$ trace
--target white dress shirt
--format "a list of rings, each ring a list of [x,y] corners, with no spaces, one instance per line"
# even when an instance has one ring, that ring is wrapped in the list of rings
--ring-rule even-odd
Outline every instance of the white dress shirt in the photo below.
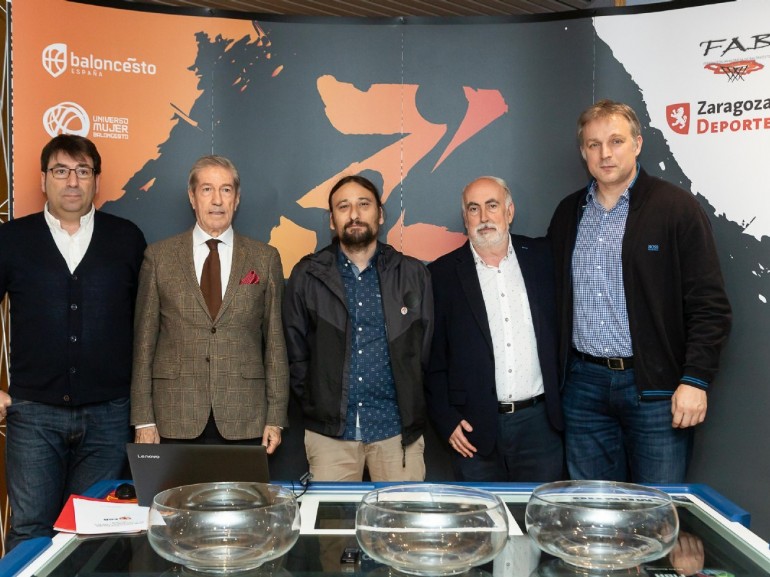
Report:
[[[219,254],[221,269],[221,279],[222,297],[225,294],[231,270],[232,264],[234,233],[232,225],[218,237],[213,237],[209,235],[196,224],[193,231],[193,255],[197,279],[200,284],[204,263],[210,252],[209,248],[205,241],[214,238],[221,241],[217,248]]]
[[[70,272],[73,273],[83,258],[90,244],[93,235],[95,207],[92,205],[90,211],[80,218],[80,225],[78,229],[75,233],[71,234],[62,227],[60,221],[49,212],[48,203],[46,203],[44,210],[44,216],[56,245],[65,260]]]
[[[488,319],[494,350],[496,387],[499,402],[511,402],[529,399],[544,392],[543,381],[537,349],[537,345],[528,297],[522,274],[509,237],[507,256],[500,263],[498,267],[490,266],[483,261],[471,244],[471,249],[474,257]]]

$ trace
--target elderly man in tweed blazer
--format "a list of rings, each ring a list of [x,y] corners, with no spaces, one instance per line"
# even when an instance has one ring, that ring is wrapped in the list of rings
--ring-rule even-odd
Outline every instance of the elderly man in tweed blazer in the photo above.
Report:
[[[130,422],[136,427],[135,442],[262,443],[272,454],[281,442],[281,428],[287,425],[288,367],[280,314],[284,282],[280,257],[276,248],[234,233],[231,224],[240,199],[240,182],[237,170],[227,158],[207,155],[197,161],[190,172],[188,192],[197,222],[192,230],[148,246],[140,274],[136,313]],[[214,292],[205,286],[209,255],[218,257]],[[216,294],[217,303],[212,305],[209,294]]]

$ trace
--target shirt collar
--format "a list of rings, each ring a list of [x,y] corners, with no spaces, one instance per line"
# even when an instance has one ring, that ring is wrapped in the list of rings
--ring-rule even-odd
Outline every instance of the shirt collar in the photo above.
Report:
[[[46,202],[44,209],[44,216],[49,227],[53,227],[59,229],[64,230],[59,219],[50,213],[48,202]],[[89,212],[84,215],[80,218],[79,226],[82,227],[89,225],[95,212],[95,206],[92,204]]]
[[[630,201],[630,195],[631,189],[634,185],[640,174],[641,167],[639,161],[636,164],[636,173],[632,181],[621,195],[621,198],[625,198],[626,201]],[[594,179],[589,182],[587,187],[587,191],[586,200],[590,202],[595,200],[596,193],[597,181]]]
[[[215,238],[231,248],[234,240],[234,231],[232,226],[228,227],[224,232],[217,237],[213,237],[204,231],[196,221],[193,231],[193,244],[198,245],[205,244],[208,239]]]
[[[342,249],[341,244],[337,241],[337,264],[343,266],[348,263],[352,264],[352,263]],[[377,242],[377,246],[375,251],[364,270],[370,266],[376,266],[378,256],[382,253],[382,246],[378,240]]]

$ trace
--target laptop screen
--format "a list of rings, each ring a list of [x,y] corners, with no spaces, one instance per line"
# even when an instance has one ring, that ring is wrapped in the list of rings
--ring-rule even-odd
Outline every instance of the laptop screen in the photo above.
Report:
[[[160,492],[170,488],[184,485],[209,482],[269,482],[268,460],[265,447],[258,445],[209,445],[187,444],[145,444],[127,443],[127,453],[139,505],[150,506],[155,495]]]

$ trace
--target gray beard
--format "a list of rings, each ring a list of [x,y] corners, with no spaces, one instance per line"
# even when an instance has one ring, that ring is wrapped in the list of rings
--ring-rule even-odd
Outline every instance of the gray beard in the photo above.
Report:
[[[496,246],[505,242],[506,240],[507,231],[501,231],[497,229],[494,236],[480,234],[474,230],[474,235],[470,238],[475,248],[490,248]]]

